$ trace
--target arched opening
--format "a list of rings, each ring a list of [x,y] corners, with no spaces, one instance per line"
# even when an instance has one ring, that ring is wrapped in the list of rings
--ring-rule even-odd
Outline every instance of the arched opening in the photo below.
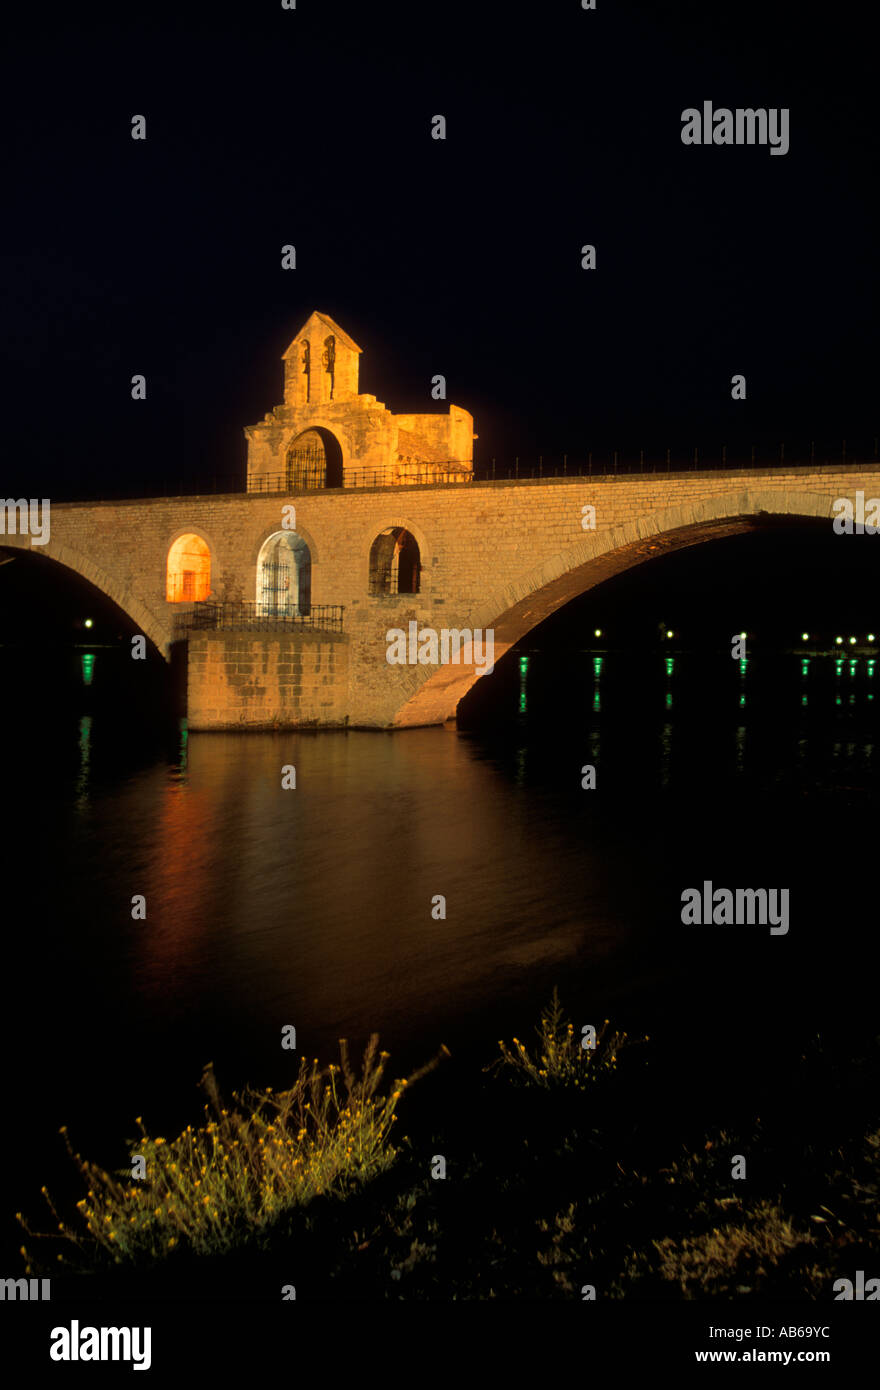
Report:
[[[0,675],[10,728],[20,716],[27,728],[35,719],[48,738],[54,729],[66,739],[68,714],[86,716],[98,711],[120,730],[119,751],[130,746],[130,719],[138,720],[138,747],[143,749],[148,727],[158,726],[168,713],[175,718],[185,713],[185,681],[169,660],[163,659],[164,633],[158,625],[148,625],[139,604],[125,605],[126,596],[111,597],[112,581],[93,568],[93,580],[63,561],[34,550],[0,548]],[[134,637],[147,639],[137,661],[132,659]],[[32,745],[27,739],[19,741],[24,754],[32,758]]]
[[[287,489],[292,492],[314,489],[341,487],[343,483],[343,464],[341,447],[338,440],[327,430],[315,427],[302,432],[290,445],[287,454]]]
[[[197,535],[191,533],[180,537],[172,544],[168,554],[166,580],[166,599],[170,602],[197,602],[209,598],[211,583],[211,563],[210,550],[206,542]]]
[[[420,576],[421,564],[418,543],[410,532],[400,527],[389,527],[377,536],[371,547],[369,566],[369,586],[371,595],[414,594],[420,592]]]
[[[309,341],[305,340],[303,344],[302,361],[302,371],[306,379],[305,399],[308,403],[311,398],[311,350]]]
[[[271,535],[261,548],[257,569],[256,603],[258,616],[276,616],[287,617],[306,616],[311,610],[311,556],[307,543],[293,532],[284,531]]]
[[[323,363],[326,372],[329,376],[329,399],[334,399],[335,379],[336,342],[335,335],[329,335],[324,341]]]

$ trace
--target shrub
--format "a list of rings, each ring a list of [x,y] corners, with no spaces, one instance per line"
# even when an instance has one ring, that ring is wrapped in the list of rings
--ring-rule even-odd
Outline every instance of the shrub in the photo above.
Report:
[[[139,1119],[140,1137],[129,1145],[130,1151],[143,1156],[147,1172],[143,1180],[133,1180],[130,1168],[113,1175],[73,1153],[64,1128],[65,1143],[87,1186],[87,1197],[78,1202],[79,1228],[61,1222],[45,1187],[42,1191],[58,1224],[58,1236],[31,1231],[20,1213],[17,1217],[31,1239],[61,1240],[91,1267],[103,1256],[118,1264],[159,1259],[180,1248],[201,1255],[219,1254],[261,1238],[283,1215],[323,1194],[343,1195],[392,1166],[399,1150],[390,1141],[398,1103],[408,1085],[434,1068],[446,1048],[411,1078],[396,1081],[389,1095],[378,1094],[388,1055],[378,1051],[378,1035],[372,1035],[365,1051],[360,1078],[350,1070],[346,1040],[340,1041],[341,1065],[323,1068],[302,1058],[296,1082],[285,1092],[246,1088],[229,1109],[223,1106],[210,1063],[200,1083],[209,1098],[204,1122],[171,1140],[150,1137]],[[27,1250],[22,1247],[29,1274],[37,1268]]]
[[[583,1048],[580,1038],[575,1037],[573,1024],[565,1019],[556,987],[549,1005],[542,1011],[537,1029],[538,1049],[533,1058],[521,1040],[513,1038],[513,1048],[499,1040],[501,1056],[487,1067],[487,1071],[500,1066],[512,1068],[517,1080],[547,1089],[558,1087],[583,1088],[604,1073],[613,1072],[617,1064],[618,1053],[627,1042],[627,1033],[615,1032],[606,1038],[608,1019],[597,1032],[595,1048]]]

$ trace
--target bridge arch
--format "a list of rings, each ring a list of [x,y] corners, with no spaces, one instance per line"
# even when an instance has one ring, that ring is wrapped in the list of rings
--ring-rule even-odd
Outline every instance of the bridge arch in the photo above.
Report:
[[[51,561],[78,574],[114,603],[152,644],[164,659],[168,660],[173,634],[171,624],[133,595],[127,586],[110,576],[90,559],[70,547],[52,539],[45,545],[34,547],[18,544],[7,544],[11,537],[4,541],[4,548],[19,552],[23,551]]]
[[[834,515],[831,496],[765,486],[662,509],[624,524],[593,532],[536,567],[525,571],[516,582],[493,591],[465,617],[457,612],[455,626],[494,631],[494,663],[534,627],[571,600],[619,573],[669,552],[758,528],[763,518],[776,517],[831,520]],[[411,692],[394,715],[393,724],[398,727],[441,722],[454,716],[456,706],[482,673],[477,667],[462,665],[439,666],[415,688],[423,667],[409,667]]]

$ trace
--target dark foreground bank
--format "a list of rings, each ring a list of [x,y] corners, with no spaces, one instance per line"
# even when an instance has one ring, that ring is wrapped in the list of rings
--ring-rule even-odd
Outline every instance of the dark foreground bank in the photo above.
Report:
[[[651,1041],[602,1032],[591,1050],[557,1009],[549,1008],[533,1038],[502,1045],[495,1062],[480,1070],[439,1053],[425,1076],[386,1083],[383,1055],[374,1052],[362,1068],[302,1066],[300,1083],[281,1096],[253,1091],[226,1103],[209,1075],[205,1119],[174,1140],[141,1138],[149,1174],[139,1183],[83,1165],[89,1188],[75,1219],[58,1212],[68,1234],[26,1239],[28,1273],[53,1274],[54,1298],[265,1301],[296,1300],[696,1300],[870,1300],[880,1268],[878,1205],[880,1040],[865,1034],[803,1040],[784,1058],[767,1058],[766,1085],[736,1084],[736,1068],[718,1084],[684,1095],[676,1059]],[[101,1235],[109,1223],[121,1242],[135,1232],[123,1256]],[[732,1053],[761,1046],[745,1033],[731,1040]],[[199,1143],[210,1146],[214,1167],[201,1166]],[[217,1206],[214,1223],[201,1218],[203,1203]],[[255,1158],[238,1160],[243,1145]],[[206,1199],[192,1185],[206,1183]]]

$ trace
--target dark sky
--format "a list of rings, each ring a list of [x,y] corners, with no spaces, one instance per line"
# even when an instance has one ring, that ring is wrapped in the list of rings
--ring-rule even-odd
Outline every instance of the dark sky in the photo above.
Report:
[[[875,55],[864,4],[655,3],[603,0],[589,13],[575,0],[537,0],[529,5],[453,0],[436,5],[299,0],[295,12],[267,0],[258,4],[32,8],[7,20],[0,84],[3,123],[2,376],[6,394],[5,495],[76,496],[152,477],[194,482],[216,474],[244,477],[243,429],[281,399],[281,354],[313,307],[333,314],[363,348],[360,385],[396,410],[431,410],[430,377],[445,374],[450,398],[475,414],[478,460],[622,450],[680,454],[815,440],[869,450],[877,433]],[[717,107],[789,107],[791,150],[683,146],[680,112],[707,99]],[[132,373],[147,374],[148,401],[130,401]],[[449,123],[445,143],[430,138],[431,117],[442,112]],[[131,115],[147,116],[147,142],[130,140]],[[730,377],[746,374],[747,401],[730,400]],[[581,270],[580,247],[596,244],[598,270]],[[296,245],[297,270],[280,270],[280,247]]]

